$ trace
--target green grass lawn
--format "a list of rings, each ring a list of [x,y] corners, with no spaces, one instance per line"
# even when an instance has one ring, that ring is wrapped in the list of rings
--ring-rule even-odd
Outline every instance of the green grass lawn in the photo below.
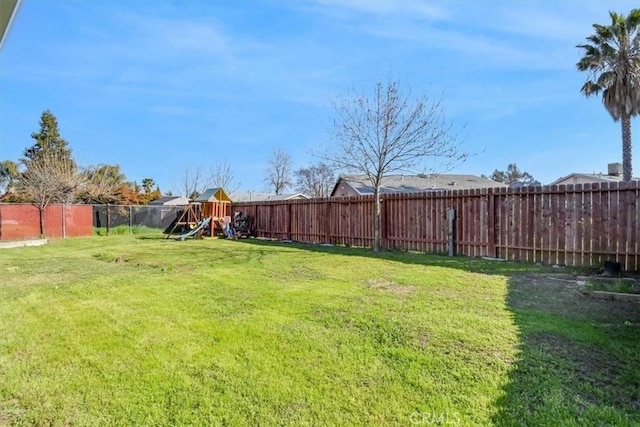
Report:
[[[586,281],[586,288],[590,290],[609,292],[634,294],[640,292],[636,291],[636,280],[629,278],[617,278],[619,279],[611,278],[604,279],[596,278],[592,278]]]
[[[183,241],[165,240],[160,233],[56,240],[45,246],[0,250],[0,425],[429,425],[433,424],[486,425],[637,425],[640,421],[640,317],[637,304],[586,300],[565,279],[548,276],[549,270],[521,264],[405,253],[374,254],[368,250],[211,239]]]

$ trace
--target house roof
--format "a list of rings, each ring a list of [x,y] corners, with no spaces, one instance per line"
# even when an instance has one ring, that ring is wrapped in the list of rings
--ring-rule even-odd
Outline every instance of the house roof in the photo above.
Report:
[[[187,205],[190,200],[188,197],[182,196],[165,196],[150,202],[149,205],[165,205],[170,204],[177,205],[182,204]]]
[[[278,194],[263,192],[237,191],[232,193],[232,199],[236,202],[243,202],[266,201],[279,201],[297,199],[309,199],[309,196],[301,193]]]
[[[266,200],[273,201],[285,200],[300,199],[310,199],[310,197],[302,193],[291,193],[289,194],[280,194],[278,195],[274,194],[270,195],[268,199]]]
[[[579,178],[590,181],[594,183],[615,182],[623,182],[623,175],[611,175],[600,173],[571,173],[566,176],[561,177],[548,185],[556,185],[561,182],[574,177]],[[632,180],[640,180],[640,177],[632,177]]]
[[[211,188],[206,190],[199,196],[193,201],[197,202],[231,202],[231,199],[227,195],[222,188]]]
[[[506,184],[493,181],[487,178],[464,174],[421,174],[417,175],[391,175],[383,177],[382,181],[381,192],[386,193],[419,192],[433,190],[445,190],[474,189],[496,187],[507,187]],[[374,192],[374,187],[365,175],[342,175],[338,180],[332,192],[332,196],[335,193],[341,181],[346,183],[355,191],[360,195],[371,194]]]

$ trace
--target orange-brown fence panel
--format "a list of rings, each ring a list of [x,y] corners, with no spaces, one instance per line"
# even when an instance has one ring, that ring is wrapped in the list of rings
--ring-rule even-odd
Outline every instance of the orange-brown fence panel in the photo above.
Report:
[[[74,237],[89,236],[93,234],[93,207],[90,205],[75,205],[73,206],[64,206],[63,215],[64,221],[62,222],[64,225],[63,235],[66,237]]]
[[[39,211],[37,207],[31,205],[11,204],[0,204],[0,240],[18,240],[23,239],[36,238],[40,236]]]
[[[420,193],[387,194],[381,195],[381,218],[380,227],[382,247],[389,249],[445,253],[448,247],[448,232],[447,209],[454,208],[456,213],[454,251],[460,255],[497,257],[508,260],[587,267],[601,266],[604,261],[619,261],[625,270],[640,270],[640,181],[627,183],[612,183],[559,186],[527,187],[516,189],[496,188],[476,190],[434,191]],[[371,247],[374,241],[374,200],[372,196],[357,196],[293,201],[237,203],[231,207],[234,212],[240,211],[252,217],[255,232],[262,237],[284,239],[313,243],[327,243]]]
[[[44,228],[44,236],[49,237],[66,237],[89,236],[93,234],[92,216],[93,210],[91,205],[48,205],[43,212]],[[33,239],[41,236],[40,221],[40,211],[36,206],[28,204],[0,204],[0,240],[10,240]]]

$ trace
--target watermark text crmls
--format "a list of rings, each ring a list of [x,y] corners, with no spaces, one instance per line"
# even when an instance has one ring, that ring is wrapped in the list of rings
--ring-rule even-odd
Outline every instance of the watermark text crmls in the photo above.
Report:
[[[461,421],[459,414],[456,412],[452,413],[444,412],[438,412],[434,411],[432,412],[416,412],[412,413],[409,417],[411,424],[416,425],[453,425],[457,426],[460,425]]]

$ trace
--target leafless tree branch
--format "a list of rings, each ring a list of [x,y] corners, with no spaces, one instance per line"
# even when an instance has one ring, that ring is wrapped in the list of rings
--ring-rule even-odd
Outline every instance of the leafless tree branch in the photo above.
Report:
[[[468,153],[462,151],[459,136],[454,132],[452,123],[445,119],[441,99],[431,99],[427,94],[413,98],[410,90],[403,91],[397,82],[392,81],[387,83],[376,83],[373,93],[369,95],[353,91],[334,102],[336,116],[334,122],[333,135],[334,145],[320,157],[338,170],[363,175],[366,182],[374,188],[376,211],[374,226],[376,251],[380,246],[380,189],[383,177],[394,172],[415,172],[426,161],[437,162],[445,171],[468,158]]]
[[[52,203],[70,203],[74,201],[77,191],[82,187],[84,179],[81,174],[77,174],[75,163],[67,160],[51,158],[46,156],[39,156],[27,162],[27,168],[18,179],[17,189],[28,200],[40,210],[40,230],[42,235],[46,234],[44,222],[44,210]]]
[[[332,169],[326,164],[321,163],[316,165],[299,169],[295,173],[297,185],[297,190],[314,198],[320,198],[329,196],[335,181],[335,175]]]
[[[238,190],[240,183],[235,178],[231,167],[226,157],[222,162],[214,164],[211,169],[211,174],[210,181],[213,188],[222,188],[228,195]]]
[[[268,188],[273,190],[276,194],[280,194],[287,188],[293,185],[291,174],[291,160],[288,154],[280,149],[276,149],[273,154],[272,157],[268,160],[265,181]]]
[[[206,190],[207,183],[201,168],[197,167],[191,169],[187,168],[179,179],[179,183],[174,185],[177,189],[176,193],[181,194],[193,199]]]

